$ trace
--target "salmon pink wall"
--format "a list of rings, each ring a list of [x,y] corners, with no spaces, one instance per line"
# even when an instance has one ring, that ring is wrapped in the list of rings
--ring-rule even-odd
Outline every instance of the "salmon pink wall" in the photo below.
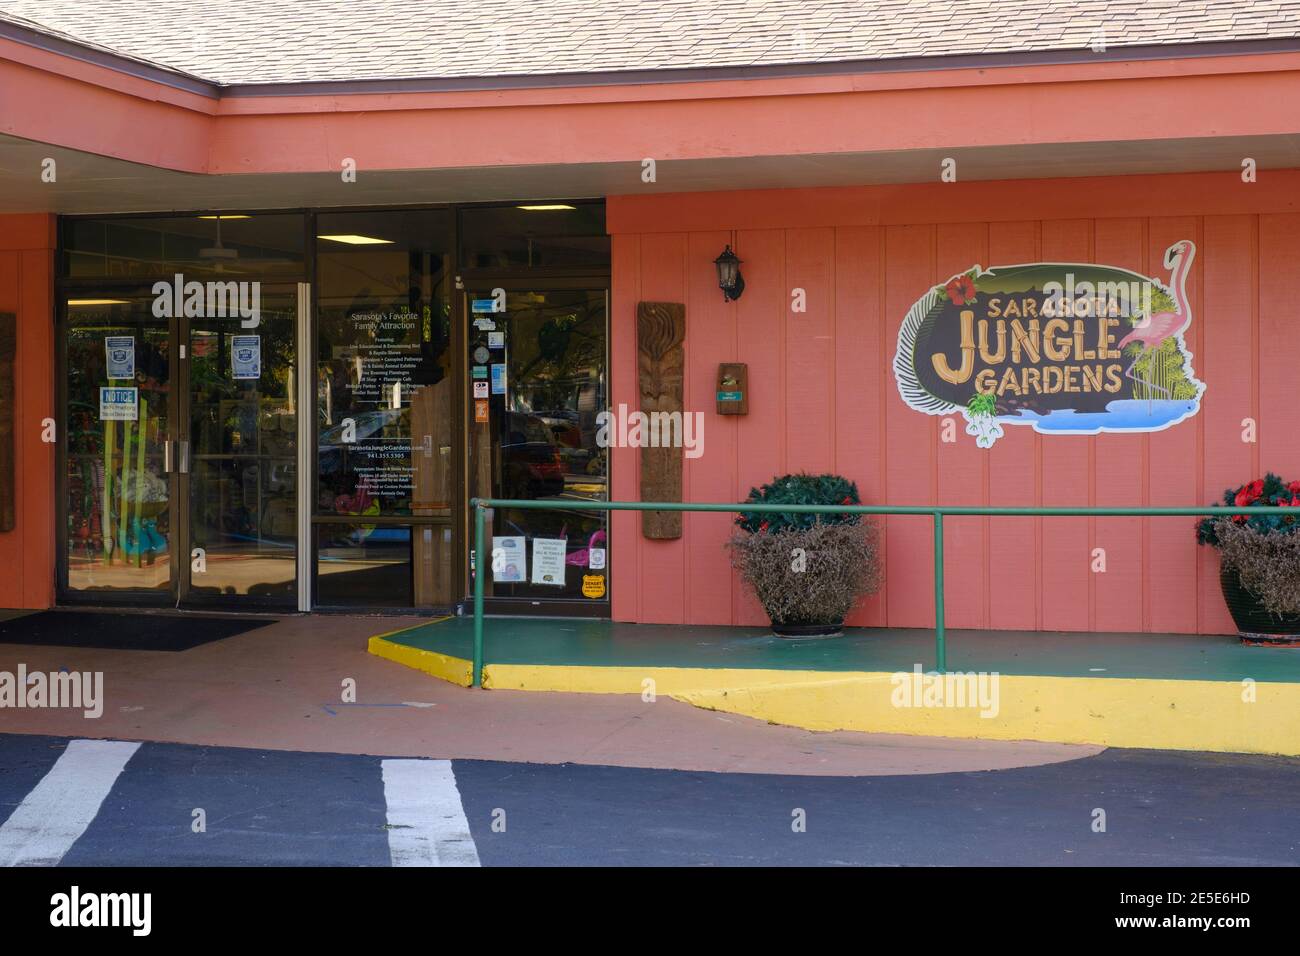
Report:
[[[1297,355],[1294,332],[1300,323],[1300,225],[1295,172],[1274,174],[1272,186],[1251,194],[1234,173],[1107,180],[611,197],[609,213],[613,247],[612,401],[636,407],[635,305],[640,299],[684,302],[687,314],[685,408],[705,412],[705,453],[683,467],[686,500],[740,501],[750,487],[787,471],[837,471],[855,480],[866,502],[895,504],[1086,505],[1186,505],[1216,500],[1224,488],[1272,469],[1290,479],[1300,477],[1300,444],[1294,424]],[[1163,277],[1162,251],[1182,237],[1195,241],[1198,252],[1187,287],[1195,321],[1186,336],[1198,377],[1208,384],[1199,415],[1162,433],[1044,437],[1015,426],[988,451],[959,429],[957,443],[940,442],[940,419],[911,410],[899,398],[891,366],[898,329],[910,305],[932,285],[972,266],[1038,261],[1103,262]],[[1217,585],[1217,555],[1195,545],[1191,519],[965,517],[946,520],[946,598],[949,625],[981,628],[1225,633],[1232,630]],[[615,618],[658,623],[760,624],[765,617],[731,571],[722,547],[730,529],[728,516],[689,514],[680,541],[642,540],[635,513],[615,515],[611,552]],[[854,615],[854,624],[927,627],[934,623],[930,519],[892,516],[885,523],[885,586]],[[712,401],[717,363],[748,362],[751,400],[747,417],[717,416]],[[729,242],[742,259],[747,288],[738,303],[723,303],[711,261]],[[637,499],[637,451],[617,449],[613,469],[615,498]],[[1242,442],[1242,419],[1258,421],[1258,443]],[[1106,548],[1107,572],[1091,573],[1091,552]],[[791,313],[794,288],[807,290],[807,313]],[[1091,216],[1078,215],[1086,196],[1094,196]]]
[[[42,441],[42,420],[54,416],[53,261],[55,230],[53,217],[41,215],[0,215],[0,312],[17,313],[18,329],[14,377],[16,406],[14,425],[16,500],[16,529],[0,534],[0,608],[47,608],[53,604],[55,547],[54,444]]]

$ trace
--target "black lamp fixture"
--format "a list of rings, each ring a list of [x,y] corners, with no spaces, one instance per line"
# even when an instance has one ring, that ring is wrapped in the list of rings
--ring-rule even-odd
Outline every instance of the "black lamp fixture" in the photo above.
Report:
[[[714,260],[718,275],[719,286],[723,292],[725,301],[736,300],[740,298],[745,288],[745,283],[739,267],[742,261],[737,257],[728,244],[721,255]]]

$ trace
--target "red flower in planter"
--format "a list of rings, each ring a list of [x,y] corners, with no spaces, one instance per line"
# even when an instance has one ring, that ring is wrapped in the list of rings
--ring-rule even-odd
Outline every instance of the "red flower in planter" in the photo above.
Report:
[[[762,532],[766,532],[769,526],[769,522],[763,521],[758,528]]]
[[[1242,487],[1237,493],[1235,497],[1235,506],[1242,507],[1252,505],[1262,496],[1264,483],[1262,479],[1258,479]]]
[[[960,306],[974,301],[976,294],[976,289],[973,281],[968,275],[961,275],[949,281],[944,288],[950,300],[955,304]]]

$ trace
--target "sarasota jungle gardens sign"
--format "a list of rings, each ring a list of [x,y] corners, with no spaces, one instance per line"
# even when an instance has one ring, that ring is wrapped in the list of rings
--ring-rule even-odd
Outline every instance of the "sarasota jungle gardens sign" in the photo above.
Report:
[[[970,269],[931,289],[911,307],[900,329],[894,367],[900,394],[908,406],[931,415],[963,414],[968,432],[986,449],[1003,435],[1005,425],[1029,425],[1045,435],[1159,431],[1197,413],[1205,386],[1195,378],[1184,334],[1193,320],[1184,288],[1196,247],[1186,239],[1167,248],[1164,258],[1169,284],[1119,267],[1088,264],[1038,263]]]

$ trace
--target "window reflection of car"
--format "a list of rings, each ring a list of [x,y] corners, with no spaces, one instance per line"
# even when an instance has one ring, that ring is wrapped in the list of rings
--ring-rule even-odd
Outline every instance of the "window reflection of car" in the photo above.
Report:
[[[579,413],[568,408],[553,411],[537,412],[538,416],[549,429],[565,469],[570,474],[586,474],[594,450],[584,445]]]
[[[518,412],[510,412],[506,414],[505,428],[501,444],[501,452],[503,467],[503,493],[507,498],[525,499],[555,496],[564,492],[565,480],[559,450],[547,425],[541,418]]]
[[[320,433],[318,441],[318,457],[320,474],[329,474],[341,470],[347,447],[362,443],[401,419],[405,409],[380,409],[348,416]],[[342,440],[349,417],[355,426],[354,441],[348,442]]]

